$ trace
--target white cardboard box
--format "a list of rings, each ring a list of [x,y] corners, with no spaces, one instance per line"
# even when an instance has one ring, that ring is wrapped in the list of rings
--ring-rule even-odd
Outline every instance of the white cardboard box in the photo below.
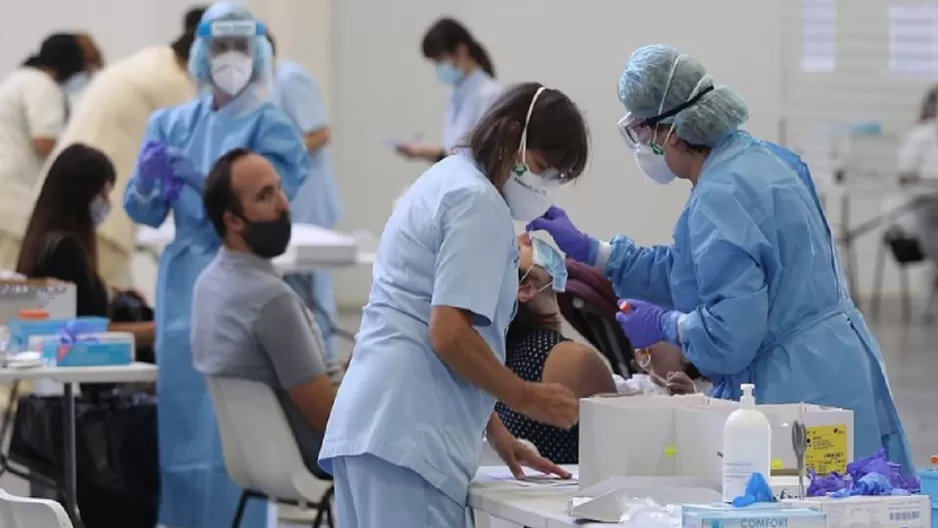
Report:
[[[580,403],[579,444],[579,474],[581,488],[591,486],[612,477],[627,476],[673,476],[677,474],[675,456],[678,449],[675,445],[676,433],[675,408],[718,406],[734,409],[739,406],[737,402],[712,399],[700,394],[680,396],[645,395],[623,396],[598,396],[582,399]]]
[[[797,468],[791,437],[791,423],[797,420],[805,424],[809,439],[809,449],[806,457],[807,467],[816,469],[819,473],[833,471],[844,472],[848,461],[853,460],[853,411],[802,403],[779,405],[757,405],[758,409],[766,415],[772,427],[772,470],[793,470]],[[725,420],[732,410],[725,407],[712,405],[675,409],[676,435],[676,474],[700,477],[714,483],[722,483],[722,437]]]
[[[825,497],[782,501],[787,506],[798,508],[806,508],[824,512],[827,516],[827,528],[932,528],[932,515],[930,499],[925,495],[912,495],[910,496],[860,496],[835,499]]]
[[[722,443],[723,427],[726,417],[740,406],[738,402],[711,398],[697,394],[684,396],[643,395],[627,396],[598,396],[582,399],[580,404],[579,447],[580,486],[587,487],[616,476],[684,476],[701,477],[714,484],[722,484]],[[786,404],[782,405],[758,405],[773,426],[773,469],[796,469],[791,439],[790,423],[797,419],[805,424],[814,448],[809,447],[808,459],[833,460],[844,466],[853,456],[853,411],[806,404]],[[827,464],[826,470],[844,470]]]

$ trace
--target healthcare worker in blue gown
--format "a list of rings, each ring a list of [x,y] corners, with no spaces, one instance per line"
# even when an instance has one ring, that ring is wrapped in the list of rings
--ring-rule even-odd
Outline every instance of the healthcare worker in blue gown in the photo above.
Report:
[[[326,117],[326,109],[317,83],[303,67],[295,62],[286,60],[276,60],[273,77],[272,99],[290,118],[302,134],[310,158],[311,170],[308,177],[290,204],[291,217],[294,222],[311,224],[328,229],[334,228],[342,214],[342,204],[335,178],[329,152],[330,130]],[[285,279],[314,313],[326,346],[327,365],[337,369],[339,361],[335,331],[337,312],[334,285],[331,272],[318,270],[311,273],[285,275]],[[274,39],[268,34],[273,52],[276,59],[276,48]]]
[[[271,53],[262,25],[243,7],[226,2],[213,4],[203,16],[189,59],[190,72],[201,86],[201,97],[183,105],[160,110],[151,115],[137,167],[124,194],[124,207],[133,221],[156,228],[172,212],[176,237],[161,255],[156,289],[156,353],[159,370],[158,388],[159,457],[161,472],[160,525],[177,528],[214,528],[229,523],[235,512],[241,491],[227,476],[212,404],[203,377],[193,369],[190,347],[190,307],[194,281],[215,255],[221,241],[213,235],[202,205],[201,190],[204,177],[218,157],[236,147],[249,147],[267,158],[279,172],[286,195],[293,197],[309,171],[309,159],[300,135],[284,113],[265,98],[266,82],[270,75]],[[242,526],[259,527],[266,523],[266,502],[250,500]],[[259,239],[263,237],[265,224],[255,224]]]
[[[438,80],[453,88],[444,117],[442,135],[442,145],[429,144],[419,140],[401,143],[397,147],[398,153],[407,158],[436,162],[448,155],[456,145],[462,141],[473,127],[503,92],[502,86],[495,81],[495,72],[491,59],[484,48],[459,21],[448,18],[443,18],[434,23],[425,34],[422,44],[423,56],[434,64]]]
[[[910,453],[890,389],[879,347],[846,289],[833,238],[807,166],[794,153],[738,129],[748,118],[748,106],[733,89],[715,84],[698,61],[670,46],[652,45],[634,51],[618,83],[618,95],[627,112],[618,125],[641,170],[653,181],[665,185],[677,178],[691,183],[690,195],[673,231],[672,245],[643,247],[624,235],[605,243],[580,232],[561,209],[555,207],[527,227],[531,230],[546,230],[570,257],[603,270],[620,297],[628,298],[629,312],[618,314],[619,323],[637,349],[665,340],[680,346],[683,356],[713,382],[713,396],[739,400],[742,383],[754,383],[757,403],[808,402],[853,410],[855,457],[860,458],[886,447],[889,458],[911,471]]]
[[[557,187],[580,176],[586,164],[589,148],[585,121],[576,106],[563,93],[529,82],[511,89],[479,124],[468,139],[468,147],[427,169],[398,202],[383,231],[374,266],[373,283],[348,371],[339,388],[328,423],[319,457],[321,466],[334,477],[337,518],[341,528],[453,528],[465,526],[468,485],[477,470],[484,434],[515,475],[523,475],[521,465],[566,476],[570,475],[527,448],[510,434],[494,411],[496,399],[521,414],[567,430],[577,421],[578,399],[563,385],[525,382],[504,366],[506,330],[517,306],[519,253],[513,220],[528,222],[547,210]]]

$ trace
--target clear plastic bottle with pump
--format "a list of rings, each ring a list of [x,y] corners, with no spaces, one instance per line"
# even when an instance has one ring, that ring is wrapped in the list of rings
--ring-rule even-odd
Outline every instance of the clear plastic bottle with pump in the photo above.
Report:
[[[723,434],[723,457],[722,461],[723,501],[729,502],[745,493],[746,486],[753,473],[760,472],[769,480],[771,467],[771,425],[763,413],[755,408],[754,384],[741,384],[742,396],[740,400],[741,407],[730,414],[725,423]]]

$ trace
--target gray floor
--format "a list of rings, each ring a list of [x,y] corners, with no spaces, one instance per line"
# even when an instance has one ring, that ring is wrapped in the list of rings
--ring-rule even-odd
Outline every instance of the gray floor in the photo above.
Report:
[[[925,324],[921,313],[913,313],[914,322],[907,324],[901,323],[899,304],[886,302],[879,320],[870,321],[883,353],[892,388],[917,465],[922,467],[929,463],[930,456],[938,453],[938,378],[938,323]],[[0,487],[14,494],[27,494],[28,490],[24,482],[15,477],[6,475],[0,478]],[[353,332],[358,329],[359,316],[349,314],[341,317],[341,326]],[[280,528],[293,528],[305,525],[285,522]],[[343,344],[343,350],[346,355],[351,348],[348,344]]]

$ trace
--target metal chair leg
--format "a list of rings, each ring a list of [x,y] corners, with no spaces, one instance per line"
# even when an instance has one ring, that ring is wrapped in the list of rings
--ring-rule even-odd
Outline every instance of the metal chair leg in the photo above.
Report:
[[[235,516],[232,522],[232,528],[239,528],[241,523],[241,522],[249,495],[247,491],[243,490],[240,497]]]
[[[333,500],[334,491],[334,487],[330,486],[322,496],[317,505],[316,516],[312,524],[312,528],[321,528],[324,520],[329,528],[334,528],[331,509]]]
[[[886,249],[885,243],[881,243],[878,248],[877,252],[875,265],[873,291],[871,292],[870,307],[870,314],[872,318],[878,318],[880,306],[885,259]]]
[[[911,322],[911,299],[909,289],[909,275],[907,266],[903,265],[899,269],[902,303],[902,319],[903,323],[908,324]]]

